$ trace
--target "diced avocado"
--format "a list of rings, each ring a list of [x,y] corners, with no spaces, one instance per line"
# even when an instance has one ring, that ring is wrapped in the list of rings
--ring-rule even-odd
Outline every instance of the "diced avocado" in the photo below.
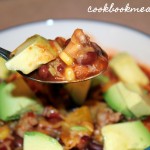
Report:
[[[105,84],[109,82],[109,78],[107,76],[103,75],[100,75],[92,79],[91,83],[91,87],[94,87],[101,84]]]
[[[43,107],[37,102],[32,98],[27,97],[23,96],[13,96],[13,94],[12,93],[15,88],[17,88],[15,84],[11,83],[7,84],[5,83],[1,83],[0,86],[0,119],[4,121],[14,120],[15,119],[19,118],[22,113],[29,111],[33,111],[37,113],[41,113],[43,109]]]
[[[141,85],[147,85],[149,83],[149,79],[148,78],[145,74],[140,68],[134,59],[128,54],[124,52],[123,52],[121,53],[120,53],[113,58],[112,59],[109,64],[112,69],[121,80],[128,83],[135,83]]]
[[[129,109],[128,110],[127,104],[126,104],[122,95],[123,90],[122,92],[121,92],[123,84],[121,83],[123,82],[118,82],[120,83],[117,83],[111,86],[104,94],[104,98],[107,103],[110,107],[116,111],[117,111],[123,114],[128,118],[134,117],[133,116],[133,115]]]
[[[90,88],[90,86],[91,80],[88,80],[80,82],[76,83],[70,83],[65,85],[65,88],[69,93],[72,98],[76,103],[80,105],[83,104],[87,96],[88,92]]]
[[[45,134],[38,132],[26,132],[24,136],[24,140],[23,147],[24,150],[63,150],[63,148],[56,139],[53,138]]]
[[[150,132],[146,129],[141,121],[135,121],[131,122],[121,123],[104,126],[102,129],[102,133],[104,140],[104,149],[107,150],[143,150],[149,146],[150,146]]]
[[[123,97],[124,101],[126,104],[128,108],[136,117],[140,117],[150,115],[150,97],[146,94],[143,92],[142,93],[142,89],[138,94],[139,89],[138,91],[137,88],[132,84],[128,84],[128,86],[125,85],[127,84],[121,84],[120,87],[120,91]]]
[[[57,53],[50,45],[48,40],[43,37],[39,35],[35,35],[29,38],[22,44],[11,53],[11,54],[13,57],[6,62],[6,67],[10,70],[18,70],[24,73],[24,74],[28,74],[30,73],[39,67],[40,65],[45,64],[54,59],[55,59],[58,54]]]
[[[123,114],[127,117],[133,117],[131,116],[140,117],[150,115],[150,98],[143,90],[138,87],[138,85],[134,84],[126,84],[122,82],[118,82],[109,88],[104,95],[104,98],[110,107],[115,110],[122,113]]]
[[[140,88],[142,87],[137,84],[128,83],[124,83],[125,87],[129,90],[133,92],[137,92],[135,93],[141,94],[145,93],[145,90],[142,88]]]
[[[8,76],[10,72],[6,67],[5,65],[6,61],[7,60],[4,60],[1,56],[0,59],[0,79],[6,79]]]

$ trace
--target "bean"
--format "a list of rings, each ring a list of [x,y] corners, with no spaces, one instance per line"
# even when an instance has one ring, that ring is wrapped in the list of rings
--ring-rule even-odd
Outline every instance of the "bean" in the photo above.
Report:
[[[91,42],[91,45],[95,50],[98,55],[101,56],[103,52],[101,47],[95,43],[93,42]]]
[[[60,64],[57,68],[57,72],[58,71],[61,73],[65,72],[64,71],[64,66]]]
[[[79,55],[77,59],[77,63],[80,64],[85,65],[89,65],[93,63],[97,58],[97,53],[95,52],[87,52],[87,53]]]
[[[47,118],[51,123],[57,123],[62,120],[62,118],[58,111],[54,108],[49,106],[50,107],[46,107],[43,112],[43,116]]]
[[[7,147],[4,145],[0,147],[0,150],[7,150]]]
[[[58,37],[54,40],[57,42],[61,48],[64,48],[66,45],[66,40],[62,37]]]
[[[80,141],[78,145],[77,146],[78,150],[85,150],[85,149],[87,146],[90,139],[91,138],[87,136],[83,136]]]
[[[61,73],[62,75],[64,73],[66,65],[61,59],[57,59],[59,60],[59,65],[57,67],[57,71]]]
[[[49,77],[50,74],[48,70],[48,66],[47,65],[43,65],[39,68],[38,73],[38,74],[40,77],[45,79]]]
[[[23,145],[23,138],[19,137],[20,136],[15,135],[15,139],[14,144],[15,147],[22,147]]]
[[[72,39],[67,39],[65,43],[65,46],[67,46],[71,40]]]

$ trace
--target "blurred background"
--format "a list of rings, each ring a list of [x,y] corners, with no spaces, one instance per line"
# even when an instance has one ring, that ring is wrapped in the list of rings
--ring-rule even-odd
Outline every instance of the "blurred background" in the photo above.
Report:
[[[150,0],[0,0],[0,30],[6,29],[10,27],[30,22],[32,22],[50,19],[88,19],[104,21],[117,23],[131,27],[139,30],[145,33],[150,34],[150,12],[137,13],[137,12],[133,13],[129,12],[123,13],[118,12],[106,13],[101,12],[101,13],[96,12],[94,13],[90,13],[87,11],[89,6],[92,6],[92,8],[97,7],[97,8],[102,7],[107,3],[109,7],[112,3],[114,3],[114,7],[125,7],[129,2],[129,5],[132,9],[133,7],[137,8],[146,7],[144,8],[150,7]]]

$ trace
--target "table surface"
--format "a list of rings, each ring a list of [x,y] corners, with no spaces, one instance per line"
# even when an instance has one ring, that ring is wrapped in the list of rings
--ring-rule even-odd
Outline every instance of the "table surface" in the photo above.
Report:
[[[92,9],[97,8],[103,8],[107,5],[109,7],[113,5],[113,8],[117,8],[115,7],[122,8],[126,8],[126,4],[127,5],[131,8],[140,8],[144,7],[143,9],[149,8],[149,11],[150,11],[150,0],[0,0],[0,30],[6,29],[10,27],[30,22],[32,22],[50,19],[90,19],[104,21],[117,23],[128,26],[139,30],[150,35],[150,12],[112,12],[88,12],[88,8],[91,7]]]

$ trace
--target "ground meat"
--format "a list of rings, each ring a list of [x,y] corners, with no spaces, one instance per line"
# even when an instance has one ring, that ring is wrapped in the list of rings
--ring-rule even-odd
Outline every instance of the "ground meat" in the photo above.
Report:
[[[38,117],[38,125],[35,126],[37,127],[34,127],[35,130],[46,134],[58,139],[60,134],[61,126],[61,122],[63,119],[59,112],[60,111],[57,111],[54,107],[50,106],[49,106],[45,107],[45,108],[41,116]]]
[[[14,149],[13,142],[13,138],[9,138],[7,139],[3,140],[5,141],[0,142],[0,150],[10,150]]]
[[[96,117],[97,119],[97,124],[100,128],[108,124],[110,124],[118,122],[121,118],[121,113],[115,112],[114,113],[111,109],[107,108],[108,109],[104,109],[103,112],[100,110],[98,112]]]
[[[32,128],[38,124],[38,122],[37,118],[35,114],[31,112],[27,112],[29,113],[24,114],[20,119],[16,127],[16,134],[20,136],[21,137],[23,137],[24,133],[24,132],[32,130]]]

